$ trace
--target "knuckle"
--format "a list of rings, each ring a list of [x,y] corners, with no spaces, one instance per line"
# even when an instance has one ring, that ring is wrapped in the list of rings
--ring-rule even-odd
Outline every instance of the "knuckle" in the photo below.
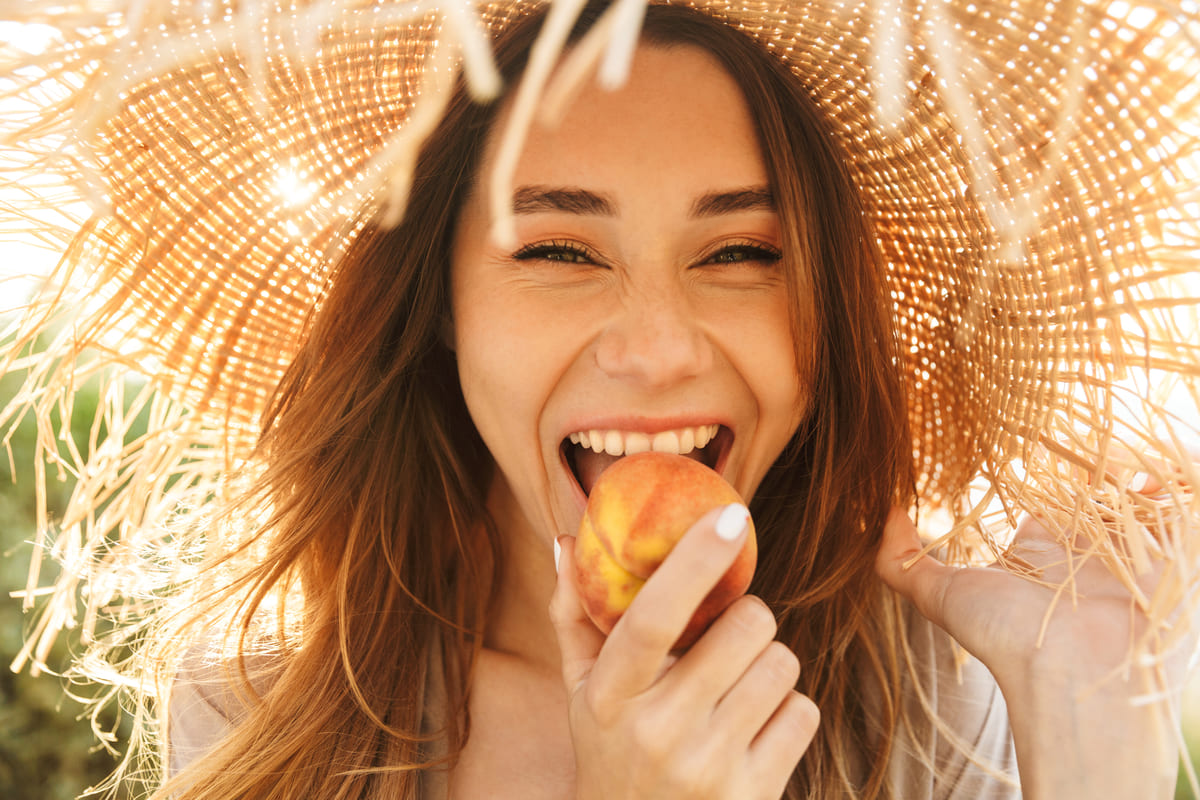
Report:
[[[806,696],[798,692],[793,691],[785,700],[779,716],[779,721],[793,729],[795,733],[803,742],[807,743],[817,731],[820,721],[820,712],[816,705]]]
[[[748,634],[766,640],[772,639],[777,631],[777,623],[773,613],[763,600],[753,595],[745,595],[733,603],[726,612],[730,617],[732,622]]]
[[[777,641],[772,641],[763,652],[762,658],[764,666],[772,679],[777,681],[782,685],[793,687],[799,678],[800,672],[800,663],[798,657],[785,645]]]

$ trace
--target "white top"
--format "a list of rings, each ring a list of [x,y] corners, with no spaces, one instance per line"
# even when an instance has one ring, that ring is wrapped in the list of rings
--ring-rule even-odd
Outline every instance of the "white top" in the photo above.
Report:
[[[922,677],[916,686],[909,677],[904,681],[904,707],[912,724],[911,735],[899,730],[888,772],[894,796],[906,800],[1007,800],[1020,798],[1015,757],[1004,700],[990,673],[980,662],[962,652],[945,633],[911,611],[909,636],[915,671]],[[240,706],[219,667],[198,657],[189,659],[177,677],[170,699],[168,745],[170,774],[175,774],[216,744],[232,725],[228,710]],[[422,794],[424,800],[440,800],[447,796],[447,783],[442,772],[423,775]],[[940,722],[936,724],[921,710],[920,688]],[[439,687],[427,687],[427,691],[440,694]],[[957,736],[967,751],[953,743]],[[440,675],[440,669],[431,668],[430,675]]]

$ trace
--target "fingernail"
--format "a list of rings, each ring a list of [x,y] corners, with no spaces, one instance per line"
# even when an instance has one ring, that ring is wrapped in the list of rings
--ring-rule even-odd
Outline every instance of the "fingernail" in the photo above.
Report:
[[[557,538],[553,541],[554,555],[554,567],[557,575],[559,569],[559,560],[561,552],[561,546]]]
[[[735,503],[727,506],[722,510],[715,524],[715,530],[719,538],[728,541],[732,541],[736,539],[746,530],[750,515],[747,507],[739,503]]]

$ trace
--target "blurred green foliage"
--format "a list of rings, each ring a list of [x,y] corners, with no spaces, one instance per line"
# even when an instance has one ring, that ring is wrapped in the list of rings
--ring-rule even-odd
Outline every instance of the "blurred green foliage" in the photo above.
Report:
[[[1200,774],[1200,674],[1193,674],[1184,696],[1182,721],[1184,734],[1187,742],[1188,757],[1196,772]],[[1200,795],[1194,792],[1182,765],[1176,790],[1175,800],[1196,800]]]
[[[99,745],[84,704],[68,695],[68,689],[76,695],[87,694],[88,687],[70,687],[59,675],[30,676],[28,668],[15,674],[8,668],[22,646],[24,635],[33,618],[22,610],[22,599],[11,597],[11,593],[24,588],[33,547],[36,515],[33,464],[35,448],[35,423],[29,416],[15,429],[11,438],[12,468],[8,458],[0,457],[0,677],[0,798],[7,800],[71,800],[105,780],[119,763],[117,757]],[[98,401],[98,388],[90,385],[78,394],[71,423],[73,438],[82,447],[86,447],[88,430],[94,418]],[[62,635],[47,660],[54,671],[64,671],[73,652],[79,651],[78,636],[69,632]],[[52,517],[65,506],[71,484],[50,479],[47,500]],[[103,730],[116,730],[119,742],[127,740],[129,733],[128,721],[119,719],[115,708],[109,707],[98,717]],[[20,382],[20,375],[10,375],[0,379],[0,409],[9,403]],[[136,797],[141,788],[127,784],[116,797]],[[55,565],[44,560],[43,584],[52,576]]]

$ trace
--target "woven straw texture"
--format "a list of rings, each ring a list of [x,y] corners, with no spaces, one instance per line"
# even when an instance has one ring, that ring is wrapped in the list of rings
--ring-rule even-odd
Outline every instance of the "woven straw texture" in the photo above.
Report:
[[[1200,359],[1197,217],[1200,213],[1200,11],[1194,3],[1049,2],[957,3],[756,0],[739,3],[697,4],[745,29],[791,62],[844,142],[887,261],[905,362],[923,503],[946,510],[955,524],[943,542],[1002,554],[1004,525],[1021,509],[1046,508],[1077,516],[1092,548],[1129,577],[1160,551],[1180,567],[1176,589],[1154,602],[1174,604],[1188,584],[1197,545],[1195,475],[1184,449],[1195,431]],[[38,234],[71,243],[57,278],[10,329],[0,363],[29,377],[3,415],[38,414],[46,462],[79,480],[66,516],[41,530],[37,547],[67,564],[26,654],[36,662],[58,629],[73,624],[81,590],[89,629],[101,608],[138,612],[141,594],[178,578],[194,543],[166,524],[202,499],[227,494],[226,476],[250,455],[259,413],[293,352],[341,251],[367,213],[397,214],[406,201],[406,175],[460,64],[481,97],[495,92],[484,32],[533,5],[395,4],[384,2],[107,2],[102,11],[34,0],[21,4],[22,21],[52,31],[46,50],[0,49],[0,76],[13,109],[3,121],[3,173],[11,186],[26,182],[31,166],[64,176],[94,211],[78,231],[30,222]],[[58,438],[50,412],[93,374],[108,387],[88,457]],[[595,51],[635,34],[638,2],[616,2]],[[555,90],[545,69],[522,84],[535,97]],[[1161,542],[1144,535],[1143,525],[1167,521],[1174,535]],[[60,198],[31,191],[23,215]],[[131,441],[132,420],[142,409],[150,431]],[[144,376],[146,389],[130,398],[126,373]],[[1152,496],[1136,491],[1148,473],[1164,488]],[[1167,390],[1185,399],[1182,417],[1166,406]],[[559,2],[550,19],[571,19],[571,4]],[[47,581],[34,564],[28,594]]]

